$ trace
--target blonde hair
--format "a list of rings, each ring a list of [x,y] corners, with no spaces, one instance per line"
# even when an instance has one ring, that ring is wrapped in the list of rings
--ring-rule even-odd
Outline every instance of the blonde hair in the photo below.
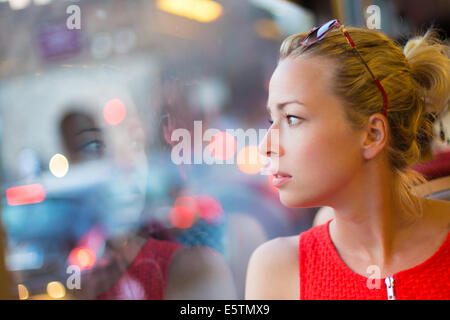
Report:
[[[387,94],[388,100],[387,119],[389,124],[390,134],[387,147],[387,152],[392,170],[396,177],[396,183],[402,208],[411,213],[417,212],[422,213],[421,204],[413,187],[426,181],[424,176],[409,168],[413,165],[432,158],[431,142],[434,137],[433,122],[448,108],[450,96],[449,51],[448,45],[439,40],[437,33],[430,29],[424,35],[411,38],[403,48],[383,33],[359,28],[349,27],[347,29],[362,56],[375,76],[379,79]],[[374,81],[348,43],[341,30],[334,29],[320,41],[305,47],[300,44],[306,33],[296,34],[285,39],[280,48],[280,60],[290,57],[320,56],[335,60],[335,71],[333,75],[333,92],[343,100],[345,114],[351,125],[356,128],[362,128],[372,114],[383,112],[383,97]]]

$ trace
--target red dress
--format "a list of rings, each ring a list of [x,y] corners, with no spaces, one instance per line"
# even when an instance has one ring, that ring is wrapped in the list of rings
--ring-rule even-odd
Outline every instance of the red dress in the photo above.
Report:
[[[165,293],[169,268],[173,256],[176,250],[182,246],[176,243],[150,238],[144,245],[126,271],[117,282],[104,292],[97,297],[97,299],[104,300],[161,300],[165,298]]]
[[[361,300],[388,300],[388,292],[392,293],[393,298],[401,300],[426,300],[430,299],[443,300],[450,300],[450,232],[441,246],[432,256],[422,263],[409,269],[401,271],[393,275],[393,290],[388,290],[385,279],[378,279],[378,286],[374,279],[367,278],[354,272],[343,262],[333,244],[329,232],[329,226],[330,220],[325,224],[314,227],[300,234],[299,241],[300,300],[308,300],[319,299],[348,300],[352,299]]]

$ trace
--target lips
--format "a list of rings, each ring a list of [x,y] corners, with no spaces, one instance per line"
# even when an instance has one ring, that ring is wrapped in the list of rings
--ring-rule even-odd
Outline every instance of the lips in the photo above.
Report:
[[[286,173],[278,171],[278,172],[271,174],[276,178],[289,177],[293,177],[292,176]]]
[[[277,171],[272,173],[273,179],[272,177],[272,182],[274,186],[278,188],[279,187],[285,184],[291,180],[292,176],[286,173],[279,171]]]

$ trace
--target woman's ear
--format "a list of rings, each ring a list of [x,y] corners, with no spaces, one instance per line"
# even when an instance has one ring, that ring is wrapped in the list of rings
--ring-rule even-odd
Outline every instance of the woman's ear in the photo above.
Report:
[[[389,133],[389,129],[388,122],[385,116],[377,113],[373,115],[369,118],[365,127],[365,131],[363,137],[363,141],[362,145],[363,151],[363,157],[367,160],[375,158],[385,147],[387,145]]]

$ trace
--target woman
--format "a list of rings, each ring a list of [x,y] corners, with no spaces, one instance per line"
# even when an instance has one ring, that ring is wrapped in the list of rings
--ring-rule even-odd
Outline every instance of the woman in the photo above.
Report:
[[[356,28],[344,28],[338,20],[333,20],[307,34],[297,34],[286,39],[281,47],[280,61],[270,81],[268,104],[271,126],[269,132],[260,147],[260,152],[270,158],[274,183],[278,187],[281,202],[288,207],[316,207],[327,206],[334,209],[336,218],[296,236],[274,239],[260,246],[252,255],[247,272],[246,299],[450,299],[450,202],[427,199],[414,195],[412,185],[425,179],[407,168],[422,158],[427,149],[423,145],[432,134],[431,112],[438,114],[448,106],[450,91],[448,47],[441,43],[432,31],[410,40],[403,49],[382,33]],[[278,143],[273,141],[271,131],[278,132]]]
[[[84,235],[77,247],[87,247],[100,256],[95,267],[82,273],[80,286],[70,291],[72,297],[78,299],[124,300],[201,299],[235,299],[235,288],[231,272],[223,256],[211,248],[204,246],[181,246],[170,232],[146,213],[142,213],[146,187],[147,163],[142,141],[134,138],[141,127],[138,121],[130,123],[129,118],[124,121],[128,125],[124,128],[102,127],[93,115],[73,106],[62,118],[60,127],[67,155],[71,163],[78,166],[85,165],[92,160],[103,160],[113,168],[115,176],[109,178],[94,191],[90,191],[92,198],[82,199],[87,203],[94,202],[93,211],[99,210],[100,222]],[[128,114],[134,111],[132,104],[128,103]]]

